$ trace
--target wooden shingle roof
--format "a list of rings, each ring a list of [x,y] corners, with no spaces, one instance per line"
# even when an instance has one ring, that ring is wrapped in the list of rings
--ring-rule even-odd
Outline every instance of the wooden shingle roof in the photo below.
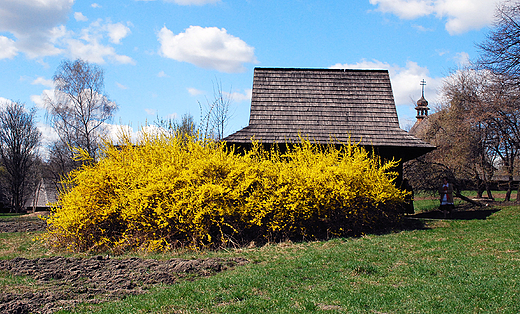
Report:
[[[400,129],[388,71],[384,70],[305,69],[273,68],[255,68],[249,126],[225,138],[227,143],[242,144],[251,143],[252,138],[263,143],[273,143],[298,142],[301,135],[319,143],[328,143],[333,140],[342,144],[350,140],[364,146],[391,148],[407,148],[412,155],[421,155],[435,148],[428,144]],[[407,159],[418,157],[409,155]]]

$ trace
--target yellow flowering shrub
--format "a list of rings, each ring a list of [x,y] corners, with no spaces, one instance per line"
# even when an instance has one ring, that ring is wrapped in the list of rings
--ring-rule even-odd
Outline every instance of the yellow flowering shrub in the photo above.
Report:
[[[396,223],[401,217],[400,206],[406,193],[394,187],[393,181],[396,175],[392,170],[398,163],[391,161],[383,164],[362,148],[352,144],[337,148],[333,146],[314,145],[305,139],[282,154],[277,148],[267,152],[257,142],[246,154],[237,154],[223,143],[217,143],[179,137],[146,135],[135,145],[127,140],[120,146],[107,145],[99,162],[87,164],[70,174],[63,182],[59,201],[53,206],[44,240],[55,246],[74,251],[121,249],[163,250],[178,247],[214,247],[246,243],[253,240],[272,241],[283,239],[311,239],[335,236],[357,235]]]

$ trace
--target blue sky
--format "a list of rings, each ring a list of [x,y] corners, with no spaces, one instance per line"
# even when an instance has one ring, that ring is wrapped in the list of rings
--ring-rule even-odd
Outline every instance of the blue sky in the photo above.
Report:
[[[367,0],[345,1],[277,0],[127,0],[123,1],[105,0],[86,1],[64,0],[1,0],[0,5],[0,104],[10,100],[24,102],[28,107],[38,107],[40,126],[47,139],[53,138],[52,133],[45,125],[44,95],[53,93],[52,77],[62,60],[81,58],[104,68],[106,94],[120,106],[110,127],[115,131],[119,125],[131,126],[135,130],[159,117],[180,117],[188,112],[198,121],[200,117],[199,102],[203,105],[212,100],[215,83],[219,82],[225,92],[230,94],[233,116],[228,126],[227,135],[248,125],[253,72],[254,67],[346,68],[389,69],[401,127],[408,128],[415,120],[414,101],[421,96],[420,80],[425,79],[427,83],[425,95],[433,107],[442,101],[438,90],[445,76],[479,54],[475,44],[483,41],[493,21],[494,8],[499,1],[487,0]]]

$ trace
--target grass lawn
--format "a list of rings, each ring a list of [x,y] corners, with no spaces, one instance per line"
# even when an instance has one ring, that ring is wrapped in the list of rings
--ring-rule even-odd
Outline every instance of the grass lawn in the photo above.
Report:
[[[425,193],[416,193],[414,203],[415,212],[417,213],[434,210],[439,208],[439,196]],[[503,201],[505,197],[505,191],[492,191],[492,194],[496,201]],[[462,191],[461,194],[467,197],[471,198],[475,198],[477,195],[477,191]],[[456,206],[466,203],[460,199],[456,197],[454,199],[454,205]],[[512,191],[511,200],[515,201],[516,197],[516,191]],[[483,196],[487,195],[485,192]]]
[[[196,257],[214,256],[241,256],[250,259],[253,263],[207,278],[186,282],[156,290],[150,294],[128,297],[124,300],[98,305],[87,305],[77,310],[82,313],[96,312],[103,313],[520,313],[520,207],[506,207],[485,220],[453,221],[444,220],[426,221],[426,229],[351,239],[339,239],[323,242],[274,244],[258,248],[202,253]]]
[[[485,220],[424,220],[425,228],[382,235],[368,235],[364,237],[305,243],[279,243],[256,248],[248,248],[215,252],[188,252],[181,256],[171,253],[147,255],[151,258],[166,259],[173,257],[193,258],[219,257],[246,257],[251,263],[208,277],[157,288],[147,294],[127,297],[123,300],[95,305],[82,305],[74,310],[79,313],[340,313],[520,313],[520,297],[520,206],[503,207]],[[0,235],[0,258],[47,256],[48,252],[37,244],[28,241],[22,233]],[[15,282],[18,287],[31,280],[22,278],[15,281],[4,274],[4,282]]]

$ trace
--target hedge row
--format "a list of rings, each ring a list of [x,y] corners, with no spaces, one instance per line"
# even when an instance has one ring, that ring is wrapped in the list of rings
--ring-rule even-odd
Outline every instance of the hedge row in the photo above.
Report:
[[[223,143],[214,143],[176,137],[145,135],[136,145],[127,140],[120,146],[107,145],[99,162],[86,165],[70,174],[63,182],[59,202],[53,207],[44,239],[52,245],[74,251],[128,249],[163,250],[178,247],[217,247],[254,241],[276,241],[286,239],[311,239],[335,236],[357,235],[396,223],[401,217],[400,207],[406,193],[394,187],[393,181],[396,174],[392,171],[397,162],[382,163],[360,147],[349,144],[341,147],[314,145],[306,139],[282,154],[277,148],[267,152],[257,142],[246,154],[237,154]]]

